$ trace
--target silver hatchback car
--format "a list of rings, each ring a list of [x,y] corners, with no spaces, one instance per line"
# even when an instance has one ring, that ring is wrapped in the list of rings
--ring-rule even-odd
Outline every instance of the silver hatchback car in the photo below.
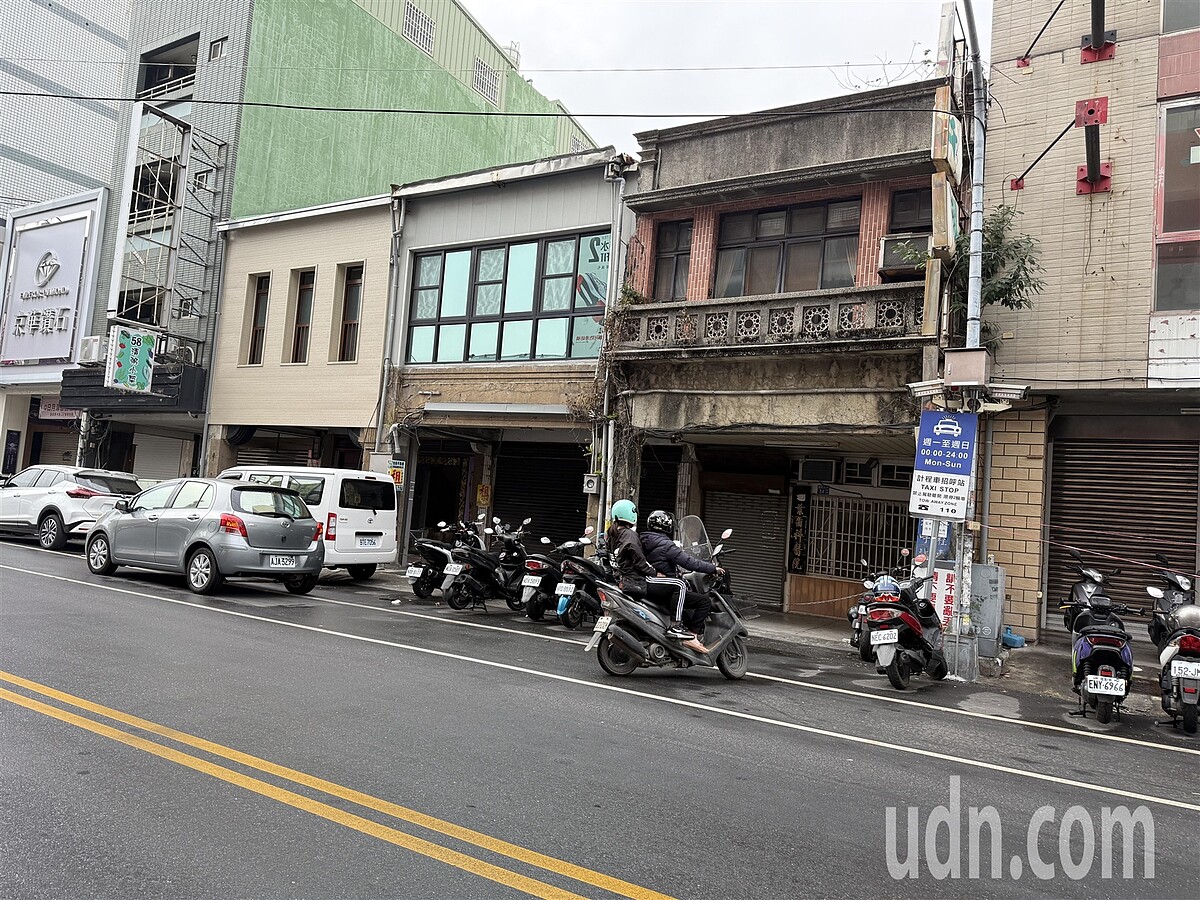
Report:
[[[181,478],[159,483],[130,499],[117,501],[116,506],[101,516],[89,532],[85,552],[88,567],[94,574],[109,575],[120,565],[183,573],[192,592],[204,594],[216,592],[228,577],[265,577],[281,581],[292,594],[307,594],[316,584],[325,558],[320,526],[295,491],[267,485],[198,478]]]

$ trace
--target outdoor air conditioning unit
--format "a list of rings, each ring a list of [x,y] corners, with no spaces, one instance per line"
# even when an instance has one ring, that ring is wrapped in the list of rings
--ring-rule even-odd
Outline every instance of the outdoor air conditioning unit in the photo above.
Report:
[[[105,365],[107,353],[107,337],[102,335],[96,335],[83,338],[80,343],[78,362],[79,366],[92,367],[99,367]]]
[[[586,473],[583,479],[583,493],[592,495],[600,493],[600,475],[595,473]]]
[[[838,460],[831,458],[806,458],[800,463],[799,472],[799,480],[803,482],[824,483],[837,483],[837,474]]]
[[[931,235],[927,233],[888,234],[881,239],[879,270],[881,275],[892,278],[904,276],[914,279],[922,278],[920,265],[923,259],[929,255]]]

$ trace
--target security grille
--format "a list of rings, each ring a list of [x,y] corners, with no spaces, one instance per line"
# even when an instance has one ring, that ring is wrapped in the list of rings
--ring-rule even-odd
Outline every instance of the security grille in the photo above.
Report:
[[[435,23],[433,19],[411,2],[405,2],[403,26],[403,35],[428,55],[432,55],[434,46]]]
[[[786,496],[770,494],[745,494],[707,490],[704,496],[704,521],[710,539],[714,544],[720,541],[720,535],[727,527],[734,530],[728,544],[738,552],[728,558],[734,595],[752,598],[761,608],[782,609],[787,552],[788,500]]]
[[[486,98],[492,105],[498,105],[499,91],[499,75],[497,71],[476,56],[474,63],[474,79],[473,83],[474,89]]]
[[[906,504],[891,501],[823,495],[813,495],[810,501],[810,519],[808,543],[808,574],[854,579],[861,578],[864,571],[860,560],[865,559],[873,566],[891,566],[900,558],[901,550],[912,548],[916,538],[916,520],[910,517]]]

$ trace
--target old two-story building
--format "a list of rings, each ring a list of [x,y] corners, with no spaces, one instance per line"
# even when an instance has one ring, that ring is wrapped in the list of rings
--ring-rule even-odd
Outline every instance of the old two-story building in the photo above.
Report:
[[[873,565],[892,565],[914,540],[917,522],[907,513],[918,408],[906,385],[937,376],[941,305],[936,265],[923,270],[898,245],[927,250],[937,218],[943,253],[958,215],[930,155],[934,108],[950,111],[948,82],[938,80],[639,134],[642,155],[638,188],[627,201],[638,217],[628,265],[632,295],[618,312],[611,363],[626,465],[641,458],[637,448],[665,444],[679,454],[677,513],[701,513],[712,533],[734,527],[737,586],[768,606],[839,617],[861,586],[864,556]],[[643,512],[656,506],[638,497]]]
[[[1200,455],[1200,4],[1170,0],[1120,0],[1104,4],[1103,35],[1093,37],[1090,4],[1074,3],[1058,9],[1030,0],[997,0],[993,9],[993,78],[987,153],[988,206],[1004,202],[1020,209],[1017,228],[1037,239],[1046,285],[1029,310],[984,311],[1002,337],[995,356],[995,380],[1031,386],[1030,409],[994,421],[992,478],[984,487],[987,552],[1007,569],[1010,601],[1006,619],[1029,638],[1063,626],[1056,605],[1074,580],[1069,550],[1078,547],[1099,568],[1123,568],[1111,587],[1115,599],[1142,605],[1158,552],[1184,572],[1198,570]],[[1089,130],[1094,134],[1095,159],[1089,159]]]

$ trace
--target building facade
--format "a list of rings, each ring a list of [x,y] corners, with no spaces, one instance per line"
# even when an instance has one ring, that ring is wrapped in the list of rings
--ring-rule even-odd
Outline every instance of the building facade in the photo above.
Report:
[[[1115,599],[1144,604],[1154,553],[1164,553],[1180,571],[1197,572],[1200,451],[1200,54],[1200,5],[1183,0],[1121,0],[1105,4],[1104,30],[1115,31],[1115,40],[1092,40],[1089,4],[1069,4],[1057,11],[1030,0],[996,0],[993,17],[993,65],[1005,74],[991,78],[992,105],[986,158],[989,207],[1004,202],[1021,210],[1016,227],[1038,240],[1046,286],[1031,310],[984,312],[1002,337],[995,354],[995,379],[1032,387],[1029,408],[995,418],[984,517],[986,552],[1009,572],[1006,620],[1029,638],[1063,627],[1056,606],[1073,580],[1068,552],[1074,546],[1100,568],[1123,567],[1112,588]],[[1096,123],[1098,179],[1089,181],[1088,123]],[[1034,165],[1036,159],[1066,127],[1070,130]]]

